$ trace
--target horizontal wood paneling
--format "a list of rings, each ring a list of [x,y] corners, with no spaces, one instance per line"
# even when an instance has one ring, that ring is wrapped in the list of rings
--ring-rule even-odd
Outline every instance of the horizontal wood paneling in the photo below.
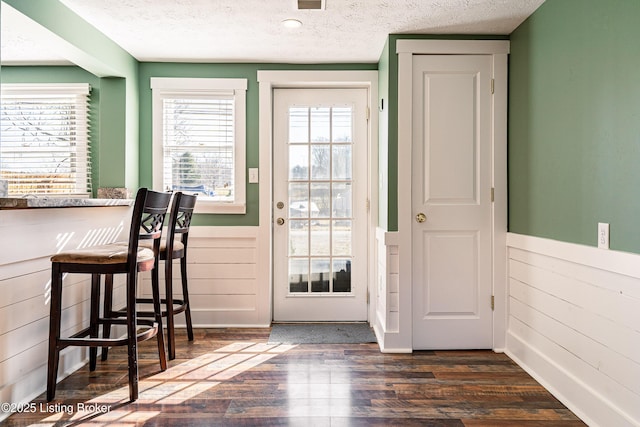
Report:
[[[45,390],[49,321],[49,300],[51,273],[50,255],[65,249],[85,247],[121,239],[122,230],[127,226],[130,214],[130,207],[35,209],[0,211],[0,234],[4,248],[0,253],[0,402],[16,403],[27,401]],[[88,275],[74,275],[65,276],[63,293],[62,334],[67,337],[88,324],[89,312],[90,279]],[[86,362],[87,350],[75,347],[66,349],[61,354],[59,380]],[[116,283],[116,290],[120,295],[124,281],[119,278]]]
[[[567,405],[591,424],[606,426],[640,425],[640,268],[640,256],[536,238],[510,234],[509,239],[509,326],[507,336],[507,352]]]
[[[576,276],[580,273],[574,270],[572,263],[555,261],[554,269],[562,270],[574,276],[565,276],[537,266],[533,263],[542,264],[549,259],[537,254],[530,254],[526,257],[523,251],[513,250],[509,265],[510,277],[523,283],[535,284],[535,288],[554,296],[561,300],[570,301],[572,305],[583,308],[588,312],[633,329],[638,327],[638,297],[632,296],[632,292],[638,287],[633,278],[613,273],[599,278],[597,277],[600,270],[585,266],[582,270],[588,273],[582,280]]]
[[[45,389],[46,365],[49,318],[50,256],[60,250],[124,239],[121,231],[128,226],[129,208],[81,208],[5,211],[0,211],[0,235],[3,241],[10,242],[12,250],[0,252],[0,402],[26,402]],[[258,254],[258,227],[192,227],[189,245],[189,279],[194,325],[199,326],[268,326],[270,317],[269,253]],[[64,279],[62,335],[70,335],[88,324],[89,277],[84,275],[69,275]],[[86,348],[67,348],[61,355],[59,380],[86,362]],[[124,278],[119,276],[116,280],[115,306],[122,307],[124,299]],[[141,274],[141,296],[148,288],[150,275]],[[180,295],[179,267],[174,268],[176,296]],[[181,315],[176,321],[178,326],[185,323]],[[261,251],[269,247],[263,244]]]
[[[41,284],[40,294],[31,298],[22,300],[0,308],[0,334],[16,329],[24,325],[49,316],[50,282],[51,281]],[[70,275],[66,277],[63,293],[62,309],[66,309],[74,305],[79,304],[86,300],[90,297],[90,285],[86,276],[78,275]],[[23,278],[14,278],[6,282],[15,282],[16,286]]]
[[[219,278],[214,278],[200,279],[189,277],[188,288],[191,295],[226,295],[230,294],[239,295],[255,295],[257,290],[257,281],[253,279]],[[174,297],[181,298],[182,294],[182,289],[179,277],[175,277],[173,283]],[[150,279],[145,282],[144,297],[151,297],[150,288]],[[165,297],[165,289],[163,285],[160,290],[161,297]],[[161,276],[161,281],[164,280]]]
[[[193,247],[189,246],[188,253],[189,262],[194,264],[205,263],[213,263],[240,264],[256,263],[256,254],[255,241],[251,242],[255,246],[246,247],[236,247],[232,246],[222,247],[209,247],[203,246]],[[205,239],[193,239],[198,241],[199,244],[203,245]],[[231,243],[238,243],[236,242],[228,242]]]
[[[3,241],[12,242],[11,250],[0,251],[0,266],[48,256],[66,249],[84,247],[111,242],[119,239],[125,226],[130,220],[128,216],[130,211],[129,207],[113,207],[101,208],[73,208],[5,210],[0,211],[0,233]]]
[[[411,348],[405,347],[403,343],[407,342],[400,331],[400,293],[399,284],[400,262],[398,241],[398,232],[388,232],[379,228],[376,231],[377,282],[377,301],[373,301],[376,306],[376,317],[373,325],[382,352],[412,352]]]
[[[640,353],[640,332],[618,322],[609,319],[588,308],[577,305],[572,301],[559,298],[553,294],[549,294],[531,285],[512,279],[510,283],[510,289],[511,303],[519,302],[562,325],[571,331],[589,338],[592,342],[605,348],[612,353],[618,354],[632,362]],[[602,367],[596,359],[593,367]],[[575,292],[580,293],[580,286],[574,286]],[[584,352],[587,356],[592,353]],[[638,317],[637,312],[633,317]]]
[[[537,348],[544,348],[547,354],[554,354],[552,359],[556,364],[561,364],[567,373],[581,379],[588,379],[590,384],[595,390],[615,392],[617,402],[625,402],[629,405],[633,405],[638,394],[637,369],[633,362],[612,352],[583,335],[555,320],[531,309],[525,305],[516,301],[512,301],[513,323],[513,331],[517,330],[520,337],[527,337],[527,342],[536,344]],[[594,362],[600,362],[600,369],[594,368]],[[635,413],[639,408],[631,406]],[[547,331],[545,335],[539,332],[541,330]]]
[[[0,265],[0,308],[22,300],[32,298],[41,294],[44,287],[50,280],[51,274],[51,264],[48,256],[46,257],[17,263]]]
[[[259,277],[261,271],[265,269],[263,264],[269,262],[268,254],[258,256],[258,228],[232,227],[195,227],[190,231],[188,253],[188,282],[194,326],[198,327],[211,326],[245,326],[265,325],[264,312],[271,312],[269,299],[263,300],[257,297],[269,293],[269,281]],[[173,275],[174,297],[180,298],[182,294],[181,287],[179,262],[174,260]],[[143,296],[151,297],[150,274],[146,273],[143,277]],[[161,285],[161,293],[164,297],[164,268],[162,264],[159,274]],[[184,325],[184,317],[179,315],[176,319],[176,326],[180,327]]]

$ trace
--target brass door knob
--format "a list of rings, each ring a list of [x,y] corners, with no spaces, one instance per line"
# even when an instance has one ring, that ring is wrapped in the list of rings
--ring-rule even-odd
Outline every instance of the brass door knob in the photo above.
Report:
[[[285,222],[284,218],[281,217],[276,220],[277,224],[281,226],[282,224],[283,226]]]
[[[427,218],[425,214],[423,213],[418,213],[415,218],[418,223],[423,223],[425,222]]]

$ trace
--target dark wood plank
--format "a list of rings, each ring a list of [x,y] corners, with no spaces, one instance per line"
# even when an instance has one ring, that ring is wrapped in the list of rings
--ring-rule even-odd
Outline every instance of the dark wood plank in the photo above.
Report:
[[[86,422],[92,425],[205,426],[400,426],[469,427],[518,425],[527,427],[560,426],[574,427],[584,425],[579,419],[505,355],[486,351],[422,351],[411,354],[381,354],[376,344],[364,344],[276,346],[267,344],[270,329],[196,329],[194,342],[188,342],[184,329],[176,332],[176,359],[170,361],[167,371],[159,372],[155,342],[142,343],[139,348],[140,382],[140,397],[135,403],[128,403],[126,351],[119,347],[110,351],[109,361],[98,363],[95,372],[84,367],[59,383],[55,402],[47,404],[43,395],[34,400],[37,412],[14,414],[3,423],[10,426],[43,423],[66,425]],[[87,413],[77,412],[80,405],[99,405]]]

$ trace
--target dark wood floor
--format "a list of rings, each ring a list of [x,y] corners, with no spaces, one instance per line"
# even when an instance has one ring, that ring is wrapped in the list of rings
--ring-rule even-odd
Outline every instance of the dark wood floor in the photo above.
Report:
[[[186,334],[179,332],[177,338],[177,359],[171,361],[167,371],[159,373],[154,339],[140,345],[140,399],[134,403],[125,403],[128,397],[126,355],[123,348],[112,350],[108,362],[98,362],[98,369],[90,374],[86,366],[59,383],[55,401],[47,404],[43,395],[34,401],[37,412],[14,414],[3,423],[10,426],[37,424],[43,426],[63,425],[236,426],[583,426],[580,420],[506,356],[488,351],[423,351],[410,354],[381,354],[375,344],[268,346],[269,329],[200,329],[195,332],[195,342],[187,343]]]

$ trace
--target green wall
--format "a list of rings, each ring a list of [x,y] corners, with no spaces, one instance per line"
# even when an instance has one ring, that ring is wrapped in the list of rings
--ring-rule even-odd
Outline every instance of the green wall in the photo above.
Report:
[[[379,116],[378,155],[378,226],[388,231],[389,215],[389,195],[390,191],[389,184],[389,132],[388,128],[389,124],[389,91],[391,66],[389,52],[390,41],[387,37],[378,65],[378,90],[379,98],[378,102]],[[395,181],[397,184],[397,172],[394,172]],[[394,211],[398,211],[394,204]],[[397,101],[397,92],[395,98]]]
[[[610,244],[612,249],[640,253],[640,0],[548,0],[511,35],[509,99],[509,228],[512,232],[593,246],[597,246],[597,222],[610,223]]]
[[[94,187],[126,187],[133,189],[139,186],[152,186],[152,138],[150,77],[243,77],[248,79],[247,103],[247,167],[259,167],[258,126],[258,93],[257,70],[316,70],[339,69],[380,70],[379,81],[380,107],[379,164],[380,177],[379,226],[390,231],[397,231],[398,225],[398,143],[397,139],[398,121],[397,88],[398,63],[395,48],[397,39],[505,39],[507,36],[413,35],[390,35],[378,64],[231,64],[139,63],[127,53],[77,16],[57,0],[43,2],[18,0],[2,0],[61,38],[65,56],[86,70],[100,77],[97,84],[100,88],[99,116],[94,126],[94,145],[99,147],[98,164],[94,166]],[[269,184],[247,184],[247,215],[197,215],[195,225],[258,225],[259,186]],[[11,72],[18,79],[28,75],[27,67],[17,67]],[[65,68],[59,68],[50,76],[43,77],[45,82],[49,78],[58,78],[59,72],[64,73]]]
[[[124,105],[126,96],[125,79],[119,78],[100,78],[78,67],[70,66],[2,66],[0,73],[0,82],[5,83],[89,83],[91,87],[90,106],[90,119],[93,195],[96,196],[98,187],[124,187],[127,173],[125,160],[126,154],[125,141],[126,117]],[[137,163],[135,169],[135,186],[129,188],[137,188]],[[135,155],[136,161],[139,156]]]
[[[152,138],[150,77],[228,77],[248,79],[247,103],[247,167],[259,167],[258,124],[258,93],[257,70],[376,70],[378,64],[315,64],[303,65],[281,64],[225,64],[139,63],[125,51],[71,11],[58,0],[39,1],[33,0],[1,0],[29,20],[35,22],[56,36],[51,39],[59,41],[54,48],[57,54],[75,63],[79,67],[2,67],[2,77],[4,82],[48,82],[89,81],[99,97],[93,100],[92,135],[94,150],[93,176],[95,190],[99,187],[126,187],[130,189],[152,185]],[[247,184],[247,215],[196,215],[194,225],[258,225],[259,185],[269,185],[269,183]],[[46,46],[49,40],[42,40]]]
[[[258,91],[257,70],[377,70],[377,64],[325,64],[305,65],[283,64],[261,64],[251,63],[229,64],[212,63],[208,64],[174,63],[139,63],[140,109],[140,186],[152,186],[152,95],[150,87],[150,77],[189,77],[244,78],[248,79],[247,99],[246,168],[259,167],[259,138]],[[247,210],[245,215],[200,214],[194,218],[194,225],[245,226],[253,226],[259,224],[259,185],[271,185],[263,181],[259,184],[247,184]]]
[[[99,182],[93,187],[126,187],[132,189],[138,188],[138,95],[137,78],[138,62],[130,55],[116,44],[77,15],[58,0],[2,0],[2,3],[18,12],[14,19],[20,18],[23,25],[38,24],[47,35],[38,40],[44,47],[53,51],[59,56],[66,59],[92,74],[101,78],[101,101],[99,135],[94,131],[93,137],[101,140],[102,162],[98,168],[100,172]],[[55,72],[50,78],[58,78],[59,74]]]

